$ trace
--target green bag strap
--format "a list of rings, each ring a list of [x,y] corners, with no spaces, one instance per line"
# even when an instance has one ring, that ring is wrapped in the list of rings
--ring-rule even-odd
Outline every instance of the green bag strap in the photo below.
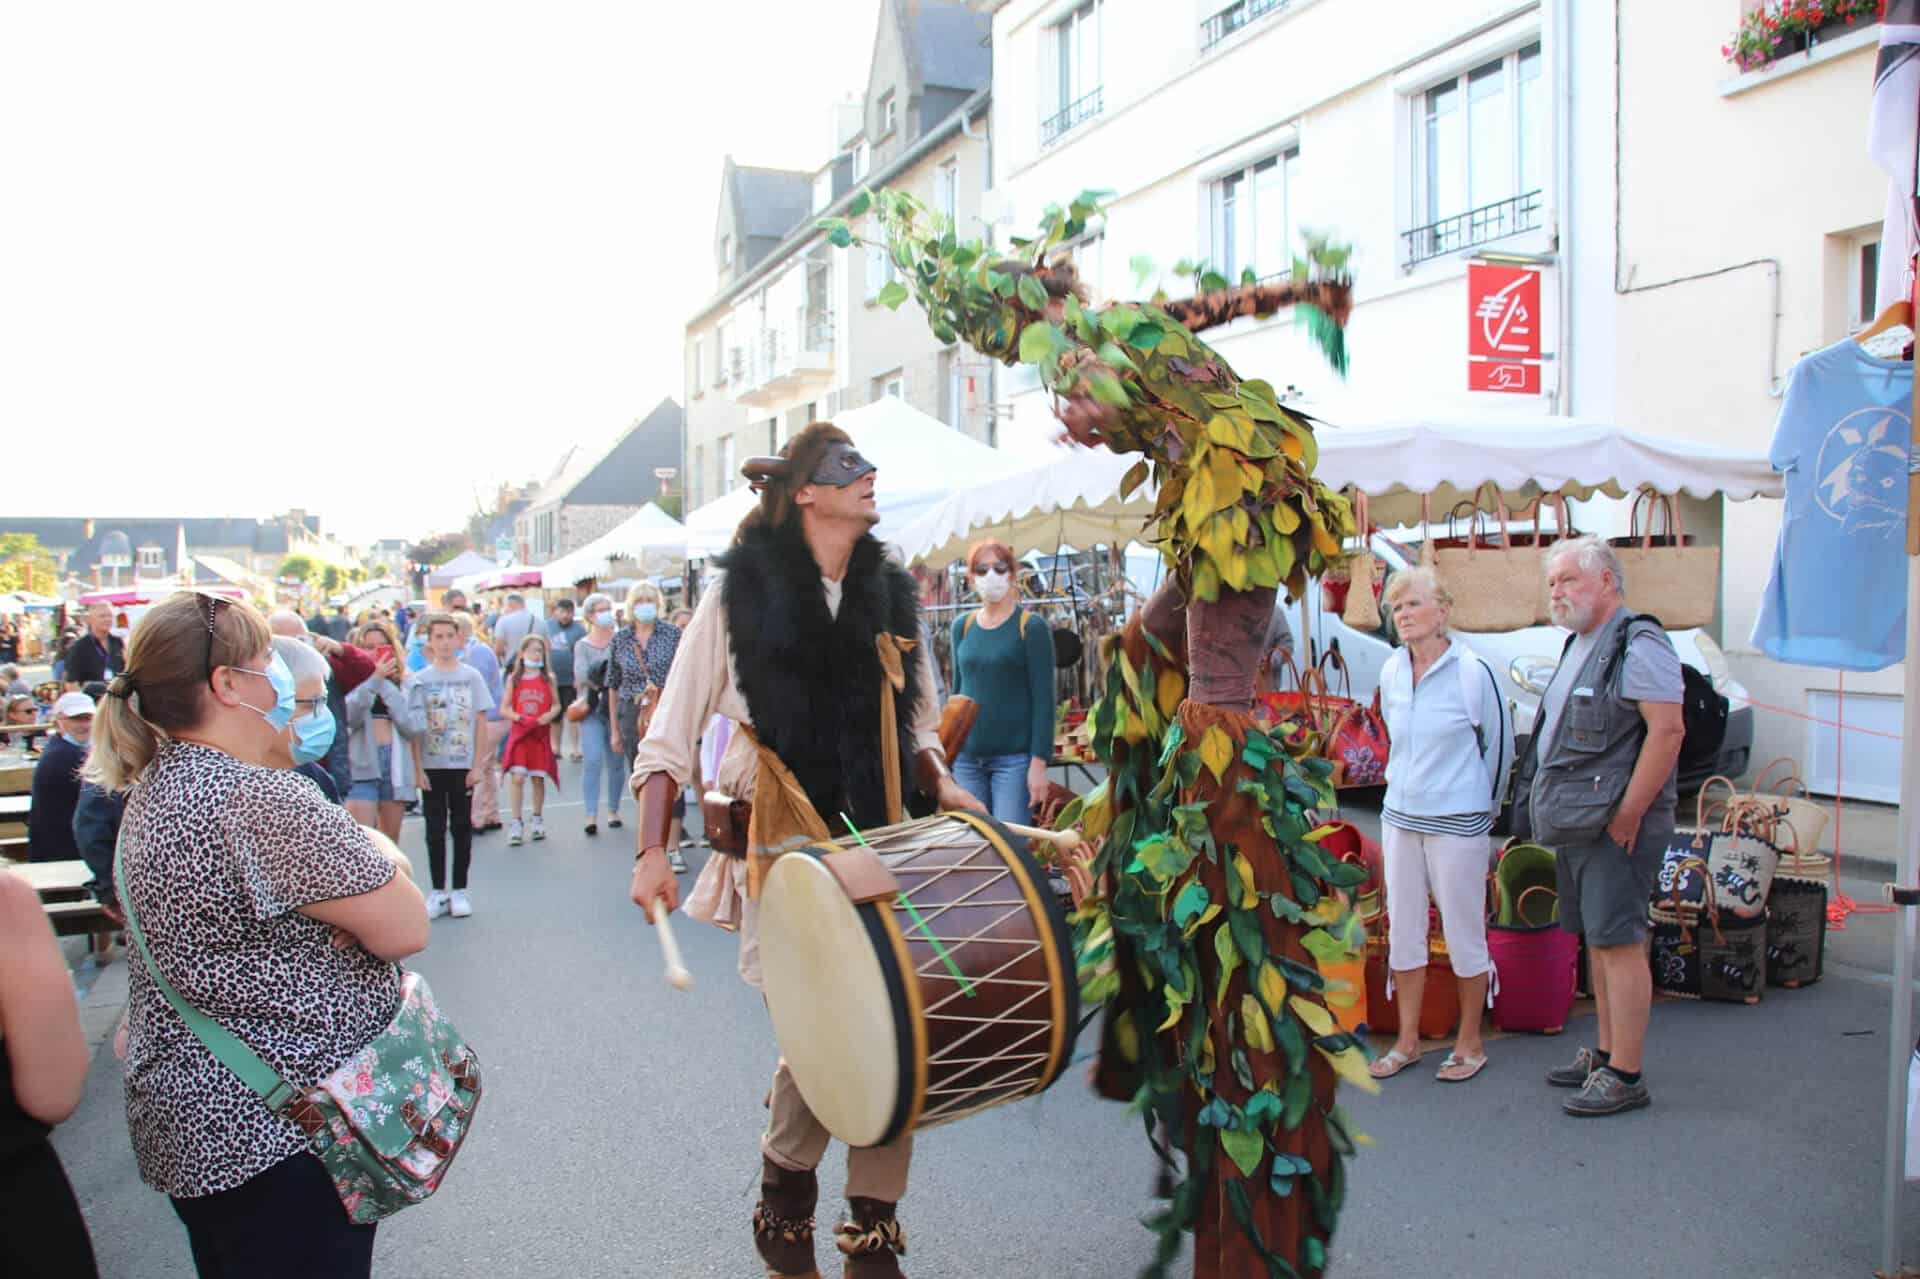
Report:
[[[962,623],[962,640],[969,634],[981,610],[976,609],[966,615]],[[1029,615],[1027,610],[1021,607],[1018,611],[1017,619],[1019,637],[1024,641],[1027,622]]]
[[[189,1029],[224,1066],[265,1101],[268,1107],[276,1112],[300,1094],[236,1036],[187,1002],[160,972],[145,941],[125,882],[121,845],[124,838],[124,824],[116,842],[113,871],[115,885],[129,931],[142,958],[148,974]]]

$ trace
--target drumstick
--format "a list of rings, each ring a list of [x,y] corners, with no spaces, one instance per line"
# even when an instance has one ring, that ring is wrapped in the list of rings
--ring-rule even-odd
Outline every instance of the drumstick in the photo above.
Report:
[[[1054,848],[1056,856],[1064,856],[1087,841],[1084,835],[1075,831],[1053,831],[1011,823],[1001,823],[1011,832],[1032,841],[1036,840],[1050,844]]]
[[[695,981],[683,962],[681,953],[671,926],[669,913],[664,896],[654,902],[654,923],[656,927],[665,965],[665,976],[669,985],[678,990],[692,990]]]

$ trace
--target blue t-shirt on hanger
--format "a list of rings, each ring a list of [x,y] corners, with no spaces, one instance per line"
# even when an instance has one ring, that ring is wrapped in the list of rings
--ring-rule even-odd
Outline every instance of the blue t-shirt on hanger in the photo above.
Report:
[[[1785,478],[1785,507],[1773,569],[1751,639],[1763,653],[1785,662],[1846,670],[1876,671],[1903,659],[1905,634],[1905,528],[1913,367],[1908,362],[1873,358],[1849,338],[1800,360],[1790,375],[1768,460]]]

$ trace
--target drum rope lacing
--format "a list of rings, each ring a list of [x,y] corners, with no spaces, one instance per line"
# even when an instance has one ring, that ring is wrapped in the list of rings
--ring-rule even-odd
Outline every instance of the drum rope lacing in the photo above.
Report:
[[[897,900],[904,907],[950,972],[966,997],[972,998],[976,997],[974,989],[939,939],[934,934],[915,906],[904,893],[899,894]],[[879,856],[844,811],[839,816],[857,842],[868,851]]]

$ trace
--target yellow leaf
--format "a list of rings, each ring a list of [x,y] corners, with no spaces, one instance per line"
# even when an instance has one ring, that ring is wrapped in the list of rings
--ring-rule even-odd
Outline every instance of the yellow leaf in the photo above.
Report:
[[[1330,560],[1336,560],[1342,557],[1342,549],[1339,539],[1333,536],[1319,519],[1313,519],[1310,523],[1313,544],[1316,549]]]
[[[1124,707],[1125,717],[1122,729],[1122,739],[1132,745],[1136,745],[1146,740],[1148,733],[1144,721],[1130,703]]]
[[[1250,519],[1244,507],[1235,507],[1231,513],[1233,536],[1236,542],[1244,544],[1248,537],[1250,529]]]
[[[1247,485],[1240,463],[1229,450],[1213,449],[1207,455],[1205,470],[1210,474],[1212,504],[1208,514],[1234,504],[1248,487],[1258,487]]]
[[[1181,500],[1182,515],[1187,529],[1197,537],[1204,528],[1206,522],[1217,507],[1213,472],[1209,466],[1199,465],[1191,470]]]
[[[1114,1018],[1113,1025],[1116,1044],[1123,1059],[1130,1063],[1137,1063],[1139,1059],[1139,1045],[1138,1032],[1131,1016],[1122,1015]]]
[[[1287,457],[1297,461],[1302,459],[1304,452],[1304,446],[1301,440],[1291,432],[1286,432],[1281,439],[1281,448]]]
[[[1199,748],[1202,763],[1214,774],[1217,781],[1224,781],[1224,774],[1231,765],[1234,754],[1232,739],[1218,724],[1208,727],[1202,737]]]
[[[1221,586],[1221,577],[1219,569],[1210,558],[1198,558],[1193,571],[1193,591],[1194,597],[1206,602],[1216,601],[1219,597]]]
[[[1185,695],[1186,680],[1178,670],[1167,668],[1159,672],[1157,682],[1157,705],[1162,714],[1170,719],[1177,713],[1179,706]]]
[[[1246,551],[1235,546],[1221,563],[1221,577],[1226,586],[1235,590],[1244,590],[1248,588],[1251,569],[1251,561]]]
[[[1259,993],[1266,1006],[1278,1012],[1284,1005],[1287,993],[1287,985],[1284,978],[1276,966],[1269,962],[1263,962],[1258,975],[1258,983]]]
[[[1258,901],[1255,885],[1253,868],[1244,854],[1236,850],[1233,856],[1233,865],[1241,890],[1241,899],[1239,905],[1244,909],[1253,909]]]
[[[1242,995],[1240,1009],[1246,1041],[1250,1047],[1261,1052],[1270,1053],[1274,1051],[1275,1046],[1267,1014],[1253,994]]]
[[[1109,784],[1105,781],[1089,793],[1082,810],[1081,826],[1084,833],[1092,840],[1097,841],[1105,835],[1111,824],[1112,815]]]
[[[1216,444],[1244,451],[1248,445],[1249,424],[1242,420],[1236,420],[1231,413],[1219,412],[1209,419],[1206,426],[1206,433],[1209,439]]]
[[[1328,1061],[1343,1080],[1370,1094],[1377,1094],[1380,1090],[1378,1082],[1371,1077],[1362,1053],[1357,1046],[1347,1048],[1336,1055],[1316,1046],[1316,1050]]]
[[[1208,1034],[1203,1037],[1202,1041],[1199,1067],[1203,1076],[1209,1076],[1214,1073],[1216,1066],[1215,1049],[1212,1035]]]
[[[1171,987],[1162,987],[1169,1004],[1169,1011],[1165,1020],[1157,1027],[1157,1031],[1163,1032],[1174,1027],[1179,1020],[1185,1008],[1185,1002]]]
[[[1330,1006],[1343,1009],[1351,1009],[1358,1003],[1359,993],[1351,982],[1335,979],[1329,980],[1325,997]]]
[[[1223,514],[1212,517],[1198,537],[1199,545],[1220,564],[1226,564],[1237,547],[1234,533],[1234,522],[1230,514]]]
[[[1326,1008],[1300,995],[1289,996],[1288,1004],[1291,1009],[1309,1028],[1317,1036],[1333,1033],[1335,1023]]]
[[[1277,532],[1283,536],[1290,535],[1297,530],[1301,521],[1301,516],[1297,505],[1292,502],[1281,502],[1276,505],[1273,514],[1274,525]]]

